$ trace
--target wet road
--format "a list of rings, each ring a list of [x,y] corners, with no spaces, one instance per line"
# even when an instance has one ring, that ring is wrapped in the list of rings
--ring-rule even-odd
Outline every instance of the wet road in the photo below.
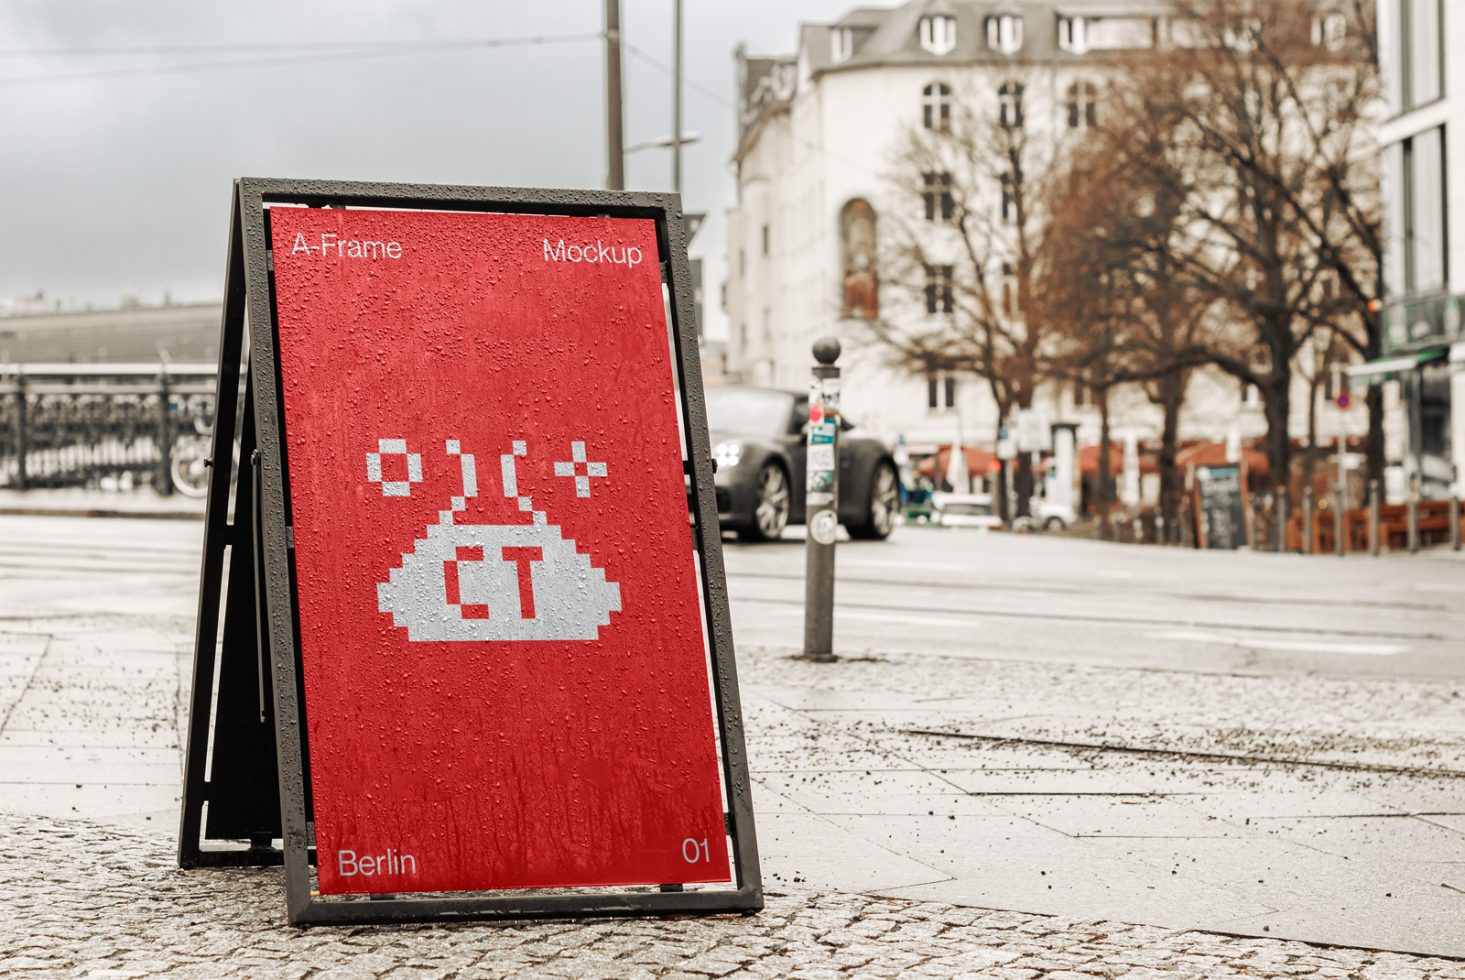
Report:
[[[895,652],[1260,675],[1305,673],[1325,677],[1378,677],[1465,678],[1465,558],[1448,552],[1379,558],[1203,552],[1109,544],[1070,538],[993,534],[927,527],[904,527],[885,543],[841,542],[837,551],[836,648],[839,653]],[[802,643],[803,541],[747,547],[728,540],[725,551],[735,632],[739,642],[780,648]]]

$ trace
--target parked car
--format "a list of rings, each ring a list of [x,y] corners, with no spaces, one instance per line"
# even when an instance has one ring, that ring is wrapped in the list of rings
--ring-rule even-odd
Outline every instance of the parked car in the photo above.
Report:
[[[1061,531],[1077,522],[1078,516],[1072,506],[1058,504],[1041,497],[1031,497],[1030,502],[1030,511],[1034,526],[1050,531]]]
[[[714,386],[705,390],[708,422],[717,467],[715,477],[718,511],[722,526],[750,542],[778,539],[787,525],[805,522],[806,434],[810,407],[807,393],[739,386]],[[898,470],[889,449],[877,439],[850,434],[854,426],[844,419],[839,445],[839,519],[852,537],[879,540],[890,536],[900,507]]]
[[[985,530],[1002,530],[1003,523],[989,494],[970,494],[936,493],[933,500],[939,523],[944,526],[970,528]]]

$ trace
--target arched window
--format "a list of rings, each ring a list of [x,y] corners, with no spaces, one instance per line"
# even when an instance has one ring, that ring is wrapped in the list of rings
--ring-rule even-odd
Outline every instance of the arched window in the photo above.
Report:
[[[845,27],[836,27],[831,30],[831,60],[835,63],[843,63],[852,57],[854,46],[853,29]]]
[[[842,274],[841,297],[841,318],[874,319],[879,315],[876,224],[876,214],[867,200],[856,198],[846,203],[840,213],[840,241]]]
[[[1016,319],[1019,313],[1018,286],[1013,267],[1010,263],[1004,262],[1001,266],[999,285],[1000,302],[1002,314],[1010,320]]]
[[[1068,91],[1068,125],[1070,129],[1084,129],[1096,125],[1096,108],[1098,93],[1096,85],[1088,81],[1079,81],[1070,85]]]
[[[1014,15],[987,16],[985,24],[988,47],[992,50],[1009,55],[1017,53],[1021,49],[1023,41],[1023,17]]]
[[[1335,11],[1315,16],[1313,23],[1312,34],[1313,44],[1334,52],[1341,51],[1345,42],[1347,27],[1347,18],[1343,13]]]
[[[1002,127],[1008,129],[1018,129],[1023,127],[1023,112],[1022,103],[1024,91],[1024,87],[1021,83],[1013,82],[1004,82],[999,90],[999,120]]]
[[[950,127],[951,101],[951,88],[944,83],[937,82],[925,86],[922,91],[923,126],[927,129],[946,132]]]
[[[956,19],[949,15],[930,15],[922,18],[919,23],[919,40],[922,48],[929,52],[938,56],[948,54],[954,49],[956,41]]]

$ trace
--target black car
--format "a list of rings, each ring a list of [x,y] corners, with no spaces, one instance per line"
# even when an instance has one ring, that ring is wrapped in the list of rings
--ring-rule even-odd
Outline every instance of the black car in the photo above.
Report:
[[[765,541],[779,538],[786,525],[805,522],[806,437],[809,409],[808,393],[736,386],[706,388],[707,417],[717,466],[715,479],[718,510],[722,528],[736,531],[744,541]],[[848,434],[852,426],[845,420],[839,444],[839,518],[852,537],[878,540],[890,536],[899,507],[899,486],[896,466],[888,449],[879,440]]]

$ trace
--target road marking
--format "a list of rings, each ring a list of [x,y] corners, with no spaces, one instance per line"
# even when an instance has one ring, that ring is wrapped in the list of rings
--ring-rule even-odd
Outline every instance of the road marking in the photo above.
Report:
[[[852,609],[835,605],[835,619],[852,619],[880,623],[898,623],[940,626],[972,627],[982,625],[980,620],[929,615],[906,614],[874,610]]]
[[[967,566],[955,563],[869,559],[842,559],[837,559],[838,565],[877,568],[906,568],[957,571],[968,570]]]
[[[950,626],[967,628],[983,625],[981,620],[934,615],[891,612],[846,607],[836,604],[835,611],[835,621],[850,619],[879,623],[916,624],[934,626]],[[803,606],[794,604],[780,605],[770,604],[770,608],[759,611],[760,617],[769,613],[781,613],[791,616],[803,616]],[[764,602],[758,598],[741,598],[734,596],[733,602]]]
[[[1288,652],[1309,652],[1367,656],[1391,656],[1407,652],[1412,648],[1404,644],[1367,643],[1321,640],[1290,640],[1243,633],[1230,634],[1218,632],[1177,630],[1151,633],[1151,638],[1214,643],[1257,649],[1264,649]]]

